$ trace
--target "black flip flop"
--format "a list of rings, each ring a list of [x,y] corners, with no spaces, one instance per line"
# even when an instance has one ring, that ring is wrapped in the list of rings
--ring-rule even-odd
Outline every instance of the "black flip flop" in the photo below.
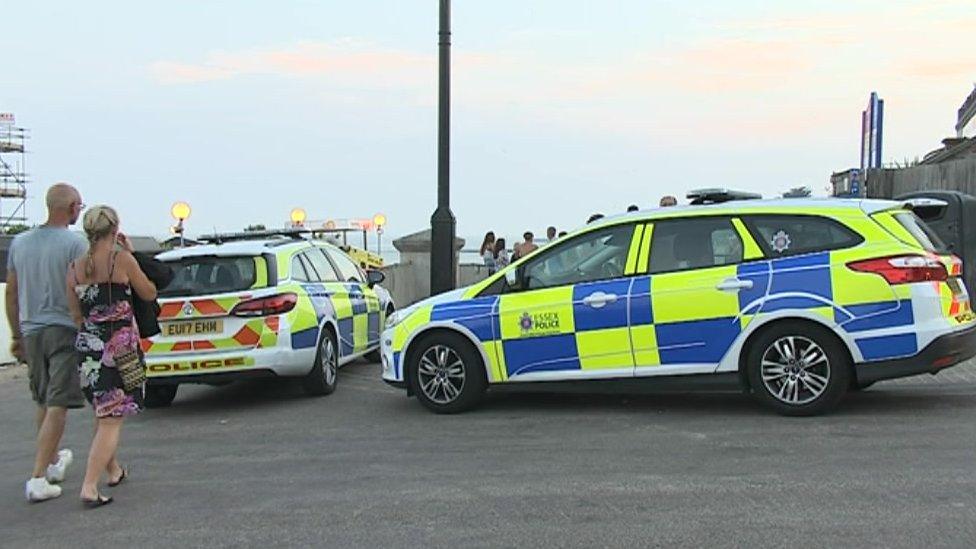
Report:
[[[122,467],[121,470],[122,472],[119,478],[115,481],[109,481],[107,484],[108,487],[115,487],[119,485],[126,480],[127,476],[127,472],[126,468]]]
[[[80,498],[85,508],[92,509],[104,506],[109,504],[113,502],[113,498],[104,496],[100,494],[94,499]]]

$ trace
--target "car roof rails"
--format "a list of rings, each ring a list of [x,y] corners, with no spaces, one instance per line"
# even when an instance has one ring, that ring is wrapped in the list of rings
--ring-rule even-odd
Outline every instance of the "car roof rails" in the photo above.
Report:
[[[731,190],[722,188],[709,188],[689,191],[686,196],[692,205],[716,204],[736,200],[754,200],[763,198],[760,194],[748,192]]]
[[[304,240],[311,231],[301,228],[287,228],[289,229],[253,231],[248,231],[228,233],[216,233],[212,235],[201,236],[198,240],[203,242],[213,244],[220,244],[237,241],[260,240],[264,240],[278,238],[294,240]]]

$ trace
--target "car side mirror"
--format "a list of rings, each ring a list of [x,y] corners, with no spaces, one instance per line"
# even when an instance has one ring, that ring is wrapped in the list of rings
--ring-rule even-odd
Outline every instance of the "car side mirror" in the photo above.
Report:
[[[366,274],[368,286],[371,288],[378,284],[382,283],[385,279],[385,275],[382,271],[376,270],[368,270]]]

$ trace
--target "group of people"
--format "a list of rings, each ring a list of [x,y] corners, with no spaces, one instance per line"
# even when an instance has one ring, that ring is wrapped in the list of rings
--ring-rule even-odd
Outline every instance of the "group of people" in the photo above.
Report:
[[[523,241],[515,245],[510,256],[506,247],[506,242],[504,238],[496,238],[494,231],[488,231],[485,236],[479,250],[479,254],[488,270],[490,276],[510,263],[540,248],[534,241],[534,234],[528,231],[523,234]],[[549,226],[546,231],[547,243],[551,243],[566,235],[566,231],[558,232],[555,226]],[[676,197],[669,195],[661,197],[659,207],[669,207],[678,205]],[[596,213],[590,216],[587,221],[588,224],[603,218],[604,214]],[[639,211],[639,206],[633,204],[627,207],[627,213]]]
[[[126,481],[129,473],[117,457],[123,420],[142,411],[146,367],[140,346],[140,333],[155,323],[157,285],[165,283],[166,275],[154,272],[153,259],[137,255],[130,240],[121,231],[118,213],[108,205],[86,209],[78,190],[61,182],[51,187],[46,194],[47,222],[15,237],[10,247],[7,265],[6,309],[13,340],[11,350],[16,359],[27,364],[31,394],[37,405],[37,441],[34,468],[25,488],[26,497],[31,503],[60,497],[66,473],[73,460],[73,452],[59,448],[69,409],[84,407],[85,399],[92,407],[97,421],[79,497],[86,507],[100,507],[113,501],[98,488],[103,478],[111,488]],[[70,230],[85,211],[82,221],[85,238]]]
[[[496,238],[494,231],[488,231],[485,236],[479,250],[479,254],[488,270],[489,275],[494,273],[508,265],[509,263],[527,255],[539,248],[539,245],[535,243],[535,237],[533,232],[527,230],[523,235],[523,241],[515,244],[510,256],[504,238]],[[546,241],[550,243],[568,234],[564,231],[558,233],[556,227],[551,226],[546,229]]]

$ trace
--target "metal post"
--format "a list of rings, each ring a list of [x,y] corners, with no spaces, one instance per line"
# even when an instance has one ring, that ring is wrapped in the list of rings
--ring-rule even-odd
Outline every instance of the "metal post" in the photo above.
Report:
[[[456,220],[450,209],[450,142],[450,0],[440,0],[439,23],[439,98],[438,121],[438,200],[437,207],[431,218],[431,268],[430,283],[431,295],[454,289],[457,278],[457,266],[454,260],[454,246],[456,227]]]

